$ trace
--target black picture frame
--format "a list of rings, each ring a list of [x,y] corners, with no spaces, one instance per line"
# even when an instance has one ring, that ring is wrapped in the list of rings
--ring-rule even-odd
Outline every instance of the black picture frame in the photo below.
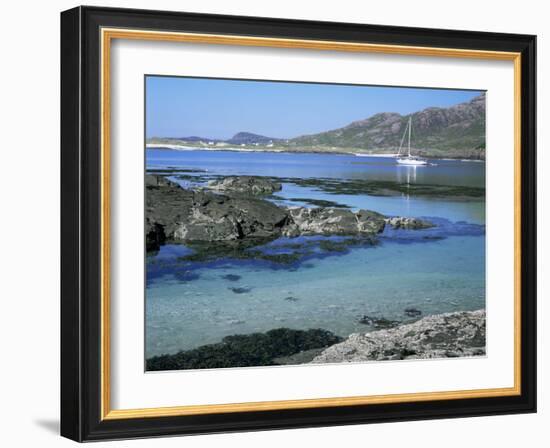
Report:
[[[306,427],[536,412],[536,61],[536,36],[526,35],[292,20],[91,7],[78,7],[61,13],[61,391],[61,435],[80,441]],[[313,40],[513,52],[521,53],[521,261],[521,394],[514,396],[327,407],[108,420],[101,418],[101,203],[100,100],[101,96],[100,31],[102,27]]]

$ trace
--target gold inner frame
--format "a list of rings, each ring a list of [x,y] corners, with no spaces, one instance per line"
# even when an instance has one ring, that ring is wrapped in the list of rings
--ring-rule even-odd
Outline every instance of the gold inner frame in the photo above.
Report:
[[[129,29],[101,28],[101,213],[101,370],[101,420],[192,415],[237,412],[296,409],[390,403],[510,396],[521,394],[521,244],[521,57],[521,53],[459,49],[328,41],[187,33],[149,31]],[[110,156],[110,51],[112,39],[121,39],[264,47],[374,53],[513,61],[514,65],[514,360],[514,387],[468,390],[413,393],[272,401],[127,409],[111,409],[110,368]]]

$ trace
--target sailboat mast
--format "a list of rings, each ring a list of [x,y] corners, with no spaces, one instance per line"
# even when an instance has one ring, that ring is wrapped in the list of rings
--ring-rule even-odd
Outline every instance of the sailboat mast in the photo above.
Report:
[[[408,135],[408,157],[411,157],[411,149],[410,145],[411,139],[411,133],[412,121],[412,117],[409,118]]]
[[[403,133],[400,143],[397,155],[398,158],[401,154],[402,147],[406,136],[408,131],[409,125],[409,123],[408,122]]]

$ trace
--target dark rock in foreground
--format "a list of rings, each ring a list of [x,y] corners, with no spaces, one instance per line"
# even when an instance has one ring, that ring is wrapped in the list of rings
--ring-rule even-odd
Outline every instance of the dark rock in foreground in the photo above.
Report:
[[[310,350],[324,348],[342,341],[341,338],[328,331],[320,329],[300,330],[294,330],[286,328],[279,328],[263,333],[227,336],[219,343],[202,346],[192,350],[182,351],[176,354],[156,356],[146,360],[146,371],[194,369],[279,365],[276,359],[286,357]]]
[[[363,334],[352,334],[343,342],[332,346],[325,350],[311,362],[316,363],[331,363],[430,358],[460,357],[485,355],[486,319],[485,309],[469,312],[459,312],[430,316],[409,324],[404,324],[392,329],[381,330]]]
[[[264,195],[273,193],[282,189],[281,184],[266,177],[254,176],[231,176],[221,179],[213,180],[208,183],[208,188],[214,190],[229,193],[243,193],[255,195]]]
[[[282,227],[286,224],[287,214],[285,210],[268,201],[249,197],[243,198],[225,196],[202,191],[196,191],[182,188],[172,183],[165,185],[148,180],[146,195],[146,215],[148,220],[147,224],[151,230],[155,224],[161,226],[164,232],[166,239],[174,241],[233,241],[248,238],[271,238],[280,235]]]

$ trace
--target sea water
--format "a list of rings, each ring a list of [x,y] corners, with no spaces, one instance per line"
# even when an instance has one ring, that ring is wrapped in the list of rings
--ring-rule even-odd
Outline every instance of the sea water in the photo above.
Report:
[[[318,189],[286,182],[277,194],[282,202],[292,198],[302,198],[328,200],[356,209],[371,209],[387,215],[425,217],[439,224],[435,229],[396,232],[387,228],[377,245],[356,247],[326,256],[312,256],[287,266],[253,260],[223,260],[199,264],[183,271],[176,269],[178,258],[189,253],[189,249],[181,245],[166,245],[155,255],[147,259],[148,278],[146,293],[146,357],[185,350],[220,341],[227,335],[262,332],[281,327],[296,329],[322,328],[343,336],[368,329],[358,321],[364,314],[402,321],[406,307],[420,309],[424,315],[483,308],[485,304],[485,199],[467,200],[412,197],[407,195],[385,196],[330,194]],[[398,166],[389,158],[331,154],[306,154],[212,151],[173,151],[148,149],[147,168],[202,169],[213,175],[255,175],[291,178],[327,178],[477,187],[485,186],[485,167],[483,162],[433,161],[436,165],[417,167]],[[294,205],[308,205],[289,201]]]

